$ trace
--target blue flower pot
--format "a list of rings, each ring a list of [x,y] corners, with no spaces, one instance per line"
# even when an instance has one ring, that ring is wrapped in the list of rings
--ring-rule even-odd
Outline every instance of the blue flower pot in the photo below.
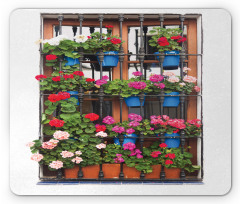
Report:
[[[174,70],[178,69],[179,65],[180,57],[179,55],[173,56],[174,55],[170,56],[172,55],[168,56],[165,56],[163,64],[163,69],[166,70]],[[178,51],[172,50],[174,51],[164,51],[165,54],[179,54],[179,51]],[[155,52],[154,54],[159,54],[159,52]],[[159,56],[157,56],[158,61],[159,60]]]
[[[165,96],[164,99],[163,107],[178,107],[179,103],[180,103],[180,99],[179,96]],[[170,93],[165,93],[165,95],[179,95],[179,92],[172,92]]]
[[[130,134],[126,135],[123,136],[125,136],[123,141],[123,145],[130,142],[135,144],[138,137],[138,135],[134,134]],[[119,138],[114,138],[113,140],[115,144],[120,145]]]
[[[76,91],[65,91],[67,92],[71,95],[74,94],[78,94],[78,92]],[[78,95],[72,95],[74,96],[70,96],[76,98],[78,100],[77,105],[79,105]],[[67,100],[67,99],[66,98],[66,100]]]
[[[166,143],[168,148],[178,148],[180,145],[180,138],[179,139],[177,138],[169,139],[171,138],[166,138],[165,140],[165,144]],[[165,133],[165,136],[172,137],[178,137],[176,136],[180,137],[180,135],[181,134],[175,133],[169,134]]]
[[[67,57],[65,55],[64,60],[67,60],[67,63],[63,66],[72,66],[78,64],[80,64],[78,58],[74,59],[69,57]]]
[[[127,106],[130,107],[136,107],[141,106],[140,100],[139,96],[132,96],[130,97],[124,98],[124,100]],[[145,98],[144,96],[144,101],[142,102],[142,106],[144,106]]]
[[[110,68],[109,69],[117,66],[118,65],[118,61],[119,59],[118,55],[107,55],[105,56],[104,57],[104,61],[103,59],[102,67],[106,68]],[[118,54],[118,52],[116,51],[107,51],[109,52],[104,52],[104,54]],[[97,59],[100,64],[99,58],[97,55]],[[99,53],[98,51],[97,54]]]

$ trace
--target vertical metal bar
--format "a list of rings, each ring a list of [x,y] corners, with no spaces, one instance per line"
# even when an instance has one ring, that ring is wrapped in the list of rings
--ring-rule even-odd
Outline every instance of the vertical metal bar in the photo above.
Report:
[[[142,14],[139,15],[140,27],[140,46],[139,53],[140,69],[141,73],[143,74],[143,64],[145,55],[144,50],[143,33],[143,27],[144,15]],[[144,97],[145,97],[144,93],[141,93],[140,96],[140,114],[144,119],[144,114],[143,110],[144,106],[143,105]],[[142,130],[140,133],[140,150],[143,151],[143,148],[144,138]],[[145,176],[143,172],[141,170],[140,179],[143,179]],[[140,79],[142,80],[143,79],[143,75],[141,75]]]
[[[185,112],[185,98],[184,96],[185,94],[183,90],[180,94],[180,115],[181,119],[186,119],[184,118]],[[181,80],[183,80],[183,67],[185,59],[185,51],[182,42],[182,49],[180,53],[180,66],[181,76]],[[181,146],[181,150],[182,154],[184,153],[185,137],[185,131],[183,130],[181,130],[180,135]],[[183,31],[184,25],[184,19],[185,19],[183,15],[180,15],[181,28]],[[181,169],[180,176],[181,179],[185,179],[185,174],[184,169]],[[182,35],[183,37],[183,33],[182,31]]]
[[[100,121],[102,121],[103,115],[103,107],[104,95],[103,88],[101,85],[99,93],[100,109]],[[100,68],[100,79],[102,79],[102,74],[103,70],[102,63],[103,65],[104,55],[103,50],[101,50],[99,54]],[[103,15],[99,15],[100,29],[100,41],[102,41],[102,24],[104,17]],[[102,168],[102,164],[100,164],[99,177],[100,181],[103,177],[104,179],[104,176]],[[103,157],[103,152],[101,148],[101,157]],[[104,142],[103,138],[102,137],[101,141]]]
[[[55,29],[55,36],[58,36],[59,30],[59,26],[55,26],[54,31]]]
[[[63,15],[59,15],[58,17],[59,25],[59,35],[62,35],[62,22],[64,18],[64,16]]]
[[[72,26],[73,35],[76,36],[77,30],[77,26]]]
[[[79,89],[79,108],[81,116],[83,112],[83,107],[84,93],[83,86],[82,88],[81,84],[80,82]],[[79,70],[82,71],[83,71],[82,67],[82,63],[84,58],[83,53],[83,49],[81,46],[79,49],[80,58],[79,56]],[[78,17],[79,21],[79,34],[82,35],[82,23],[84,19],[83,15],[79,15]],[[83,174],[81,165],[79,165],[78,178],[83,178]],[[80,81],[82,80],[82,76],[80,76]]]
[[[95,76],[94,75],[94,66],[91,62],[90,64],[92,71],[92,78],[93,80]],[[91,34],[95,31],[95,27],[90,27],[89,30],[90,30],[90,34]],[[92,59],[92,57],[90,57],[90,62]]]
[[[123,80],[123,67],[124,55],[124,51],[122,45],[120,47],[119,59],[120,65],[120,80]],[[122,40],[122,23],[124,20],[124,16],[123,14],[119,14],[118,19],[119,20],[120,34],[121,42]],[[120,94],[119,101],[120,99],[120,121],[122,124],[122,110],[123,102],[123,98]],[[120,166],[120,172],[119,176],[120,180],[123,180],[124,178],[123,167],[123,163],[121,163]],[[119,136],[119,142],[121,146],[123,145],[124,137],[121,133]]]
[[[159,97],[160,111],[160,115],[163,115],[164,110],[163,106],[164,100],[164,92],[162,89],[160,93],[161,96]],[[163,72],[163,63],[165,56],[163,55],[159,55],[159,61],[160,73],[162,76]],[[161,14],[159,15],[160,27],[163,28],[164,16],[165,15]],[[165,179],[165,175],[164,166],[162,166],[161,169],[160,175],[160,179]],[[161,139],[160,140],[161,143],[164,143],[165,141],[164,137],[164,133],[162,131],[160,134]],[[161,54],[160,52],[159,54]]]

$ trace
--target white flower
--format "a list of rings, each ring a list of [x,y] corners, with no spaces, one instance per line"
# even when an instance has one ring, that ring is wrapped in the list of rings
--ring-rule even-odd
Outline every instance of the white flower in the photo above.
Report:
[[[75,154],[77,155],[81,155],[83,153],[80,151],[76,151]]]
[[[44,40],[43,43],[49,43],[51,45],[55,46],[59,45],[59,43],[63,40],[65,40],[70,39],[66,36],[62,35],[57,35],[59,36],[50,39]]]
[[[191,68],[185,67],[183,68],[183,72],[191,71]]]
[[[179,83],[180,87],[182,87],[186,85],[183,81],[182,83]]]
[[[77,43],[81,43],[85,42],[88,38],[84,35],[76,35],[74,38]]]
[[[101,143],[97,145],[96,144],[96,148],[100,149],[105,148],[106,148],[106,144],[102,143]]]
[[[96,132],[95,136],[106,137],[108,136],[107,133],[106,133],[102,131],[101,131],[97,133]]]
[[[84,160],[80,157],[75,157],[77,158],[73,158],[71,161],[74,163],[78,164]]]

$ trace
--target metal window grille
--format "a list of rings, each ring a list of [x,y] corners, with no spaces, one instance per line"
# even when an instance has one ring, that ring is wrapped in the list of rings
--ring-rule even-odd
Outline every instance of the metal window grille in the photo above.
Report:
[[[140,66],[140,70],[143,74],[140,79],[146,79],[146,66],[145,59],[149,56],[157,56],[154,54],[148,54],[146,51],[146,33],[147,27],[144,26],[144,20],[158,19],[160,24],[155,26],[165,27],[164,23],[165,19],[178,19],[180,23],[180,28],[184,31],[184,20],[187,18],[195,18],[197,15],[182,15],[176,14],[172,15],[166,14],[93,14],[66,14],[62,15],[50,14],[42,14],[42,18],[58,19],[59,24],[54,26],[55,35],[62,34],[62,23],[65,19],[78,19],[79,23],[79,26],[72,26],[73,35],[76,35],[78,29],[80,35],[83,34],[83,21],[91,19],[98,20],[99,24],[100,33],[102,36],[103,30],[103,23],[104,19],[112,19],[119,22],[119,33],[121,40],[123,35],[123,22],[125,21],[134,19],[140,22],[140,42],[138,42],[138,37],[136,37],[136,54],[129,53],[125,54],[122,45],[118,54],[120,66],[120,79],[123,80],[123,68],[124,56],[130,57],[131,56],[135,56]],[[137,181],[157,181],[166,181],[165,176],[164,167],[162,167],[159,179],[144,179],[145,175],[142,171],[139,179],[124,179],[123,165],[121,162],[120,169],[120,174],[118,179],[105,179],[101,164],[100,163],[99,178],[97,179],[83,179],[83,173],[80,166],[77,179],[65,179],[63,176],[62,170],[58,170],[56,177],[47,177],[43,175],[41,165],[39,169],[39,179],[44,181],[52,180],[63,181],[61,180],[86,181],[99,180],[103,181],[116,180],[122,181],[126,180]],[[177,118],[186,119],[186,105],[188,96],[183,92],[180,93],[180,105],[177,109],[165,108],[163,107],[164,97],[164,91],[162,90],[160,94],[156,97],[156,95],[144,95],[144,92],[139,95],[141,104],[146,96],[149,102],[154,101],[159,104],[159,115],[168,114],[174,111]],[[186,182],[191,181],[201,181],[203,178],[203,132],[200,136],[196,136],[201,149],[201,159],[200,163],[201,167],[201,173],[200,177],[186,177],[184,170],[181,168],[180,179],[174,179],[174,181],[182,181]],[[202,57],[202,53],[187,53],[183,44],[180,53],[180,75],[182,80],[184,76],[183,68],[185,64],[185,61],[188,56],[195,56]],[[100,121],[103,117],[104,99],[113,97],[105,94],[102,85],[98,94],[91,95],[98,98]],[[39,139],[43,140],[47,138],[42,132],[41,116],[43,109],[43,105],[44,97],[50,95],[40,90],[39,112],[40,114],[39,135]],[[83,112],[83,108],[84,98],[90,95],[84,93],[83,87],[80,84],[78,97],[79,99],[79,108],[81,115]],[[97,54],[93,54],[86,53],[89,55],[98,55],[100,63],[100,79],[102,79],[103,73],[103,68],[102,63],[105,55],[102,50]],[[144,143],[147,139],[156,139],[156,137],[145,137],[142,132],[139,137],[140,149],[142,152]],[[168,54],[159,53],[159,73],[163,74],[163,65],[164,57]],[[80,55],[79,62],[79,70],[83,72],[84,53],[82,47],[79,50]],[[189,138],[185,137],[185,132],[181,131],[180,135],[181,147],[183,153],[184,146]],[[120,122],[122,122],[123,99],[120,95],[115,97],[119,97],[120,105]],[[40,61],[40,74],[43,74],[43,60],[42,45],[40,45],[41,60]],[[141,105],[140,107],[140,114],[143,118],[147,116],[146,107]],[[160,133],[160,142],[164,142],[165,138],[164,133]],[[120,134],[119,141],[122,146],[124,137],[124,135]],[[93,79],[95,74],[93,63],[91,63],[92,75]],[[202,100],[202,94],[197,95],[191,95],[191,97],[200,97],[200,104]],[[60,60],[60,72],[63,68],[62,65],[63,57]],[[89,27],[90,33],[94,32],[95,27]],[[111,81],[111,69],[108,73]],[[154,113],[154,109],[149,112]],[[136,30],[136,36],[139,35]],[[147,108],[151,109],[151,105]],[[104,140],[102,137],[102,143]]]

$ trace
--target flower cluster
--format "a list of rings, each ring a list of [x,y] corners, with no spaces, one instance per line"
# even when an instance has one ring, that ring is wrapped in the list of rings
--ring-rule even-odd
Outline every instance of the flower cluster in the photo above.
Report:
[[[52,149],[56,147],[59,141],[57,140],[52,139],[47,142],[43,142],[42,144],[42,148],[45,149]]]
[[[65,81],[66,80],[70,78],[70,79],[74,79],[74,75],[72,74],[66,74],[62,76],[64,77]]]
[[[62,127],[63,126],[65,122],[62,120],[56,119],[54,119],[49,122],[50,126],[58,127]]]
[[[110,116],[105,116],[107,117],[104,117],[102,122],[109,125],[116,123],[115,122],[114,118]]]
[[[133,121],[129,122],[128,126],[131,127],[136,127],[140,125],[140,123],[136,121]]]
[[[172,72],[168,72],[164,71],[163,74],[163,76],[171,77],[169,76],[174,76],[176,75]]]
[[[131,88],[140,89],[144,89],[146,87],[146,83],[144,82],[131,82],[127,84],[129,85],[128,86]]]
[[[101,131],[97,133],[96,132],[95,136],[106,137],[109,135],[105,132]]]
[[[94,113],[91,113],[87,114],[83,117],[90,119],[92,121],[98,120],[99,119],[99,115],[98,115]]]
[[[182,42],[186,41],[186,38],[181,36],[182,35],[177,35],[179,36],[172,36],[171,39],[176,40],[177,40],[178,43],[182,43]]]
[[[111,29],[115,26],[111,25],[106,25],[105,28],[110,29]]]
[[[160,89],[164,89],[165,88],[165,84],[163,83],[154,83],[155,86]]]
[[[61,81],[61,77],[59,76],[55,76],[57,77],[52,77],[52,81],[58,82],[56,81]]]
[[[107,84],[107,81],[103,79],[100,79],[96,80],[96,85],[100,86],[104,84]]]
[[[69,134],[68,132],[62,131],[56,131],[53,135],[54,138],[58,140],[64,140],[68,139],[70,135]]]
[[[58,59],[57,58],[57,56],[52,54],[48,55],[46,55],[46,60],[50,61]]]
[[[133,143],[129,142],[123,145],[124,149],[124,150],[128,150],[133,151],[136,147],[137,146]]]
[[[138,122],[142,121],[142,116],[139,115],[134,113],[130,113],[128,116],[129,119],[134,121]]]
[[[114,38],[109,38],[111,39],[107,39],[111,41],[111,43],[116,44],[114,45],[119,44],[122,42],[120,39]]]
[[[106,129],[106,127],[107,126],[103,125],[96,124],[95,127],[96,128],[96,132],[99,132],[103,131],[103,133]]]
[[[167,81],[171,83],[175,83],[180,81],[178,77],[174,76],[172,76],[168,78]]]
[[[61,41],[66,40],[68,40],[68,37],[63,35],[59,35],[55,37],[50,39],[43,40],[43,43],[47,43],[53,46],[58,46],[59,45]]]
[[[50,167],[53,169],[61,169],[63,166],[63,162],[58,160],[57,161],[53,161],[49,164],[49,168]]]
[[[153,158],[157,158],[159,154],[160,156],[161,152],[159,151],[153,151],[151,154],[151,155]]]
[[[106,148],[106,144],[102,143],[101,143],[97,145],[96,146],[97,149],[101,149]]]
[[[60,153],[63,158],[69,158],[74,156],[74,153],[67,151],[63,151]]]
[[[189,126],[194,125],[199,128],[200,128],[202,124],[201,125],[201,120],[199,119],[195,119],[191,120],[187,120],[187,123],[189,123]]]
[[[74,40],[78,43],[82,43],[86,41],[88,38],[84,35],[76,35],[75,37],[74,35]]]
[[[196,77],[190,76],[184,76],[183,81],[191,83],[195,83],[197,81]]]
[[[84,73],[81,71],[75,71],[74,70],[73,75],[84,76]]]
[[[169,153],[164,156],[167,158],[174,159],[176,157],[174,153]]]
[[[86,82],[94,82],[95,80],[96,79],[88,78],[87,77]]]
[[[75,163],[78,164],[84,160],[80,157],[76,157],[71,160],[74,164]]]
[[[36,153],[37,154],[33,154],[31,157],[31,160],[38,162],[39,162],[44,158],[42,154]]]
[[[70,98],[70,94],[67,92],[60,92],[57,94],[50,94],[48,98],[48,100],[54,103],[58,101],[63,100]]]
[[[143,153],[138,149],[133,149],[135,150],[131,150],[131,154],[127,156],[135,156],[139,159],[144,157],[141,155]]]
[[[117,163],[123,163],[124,161],[123,157],[122,159],[122,154],[116,154],[116,158],[114,158],[114,162]]]
[[[163,76],[159,74],[160,75],[156,74],[152,74],[151,76],[150,74],[149,80],[152,82],[158,82],[163,81],[164,77]]]
[[[125,131],[125,128],[123,127],[121,127],[117,125],[113,127],[112,130],[113,131],[120,134]]]
[[[126,131],[127,134],[131,134],[135,132],[136,131],[132,128],[128,128]]]
[[[167,144],[166,143],[163,143],[159,144],[159,147],[162,148],[166,148],[167,146]]]
[[[132,73],[134,76],[142,76],[142,73],[140,71],[137,71]]]
[[[43,75],[38,75],[34,77],[36,78],[35,79],[39,80],[38,81],[42,79],[47,78],[47,76]]]
[[[166,37],[160,37],[157,41],[158,45],[163,46],[168,46],[169,44],[169,43]]]
[[[196,92],[200,92],[201,89],[199,88],[201,87],[195,86],[194,85],[194,89]]]
[[[176,128],[181,129],[185,129],[186,127],[185,123],[184,125],[184,120],[182,119],[172,119],[168,120],[168,125],[169,125]]]

